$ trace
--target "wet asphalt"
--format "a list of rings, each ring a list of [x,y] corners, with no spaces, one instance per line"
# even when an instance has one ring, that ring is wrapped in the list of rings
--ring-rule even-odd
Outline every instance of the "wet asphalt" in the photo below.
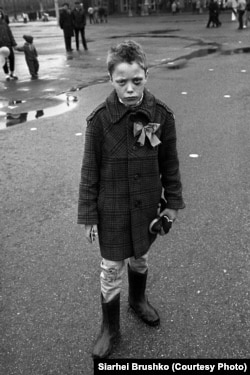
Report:
[[[173,109],[176,115],[179,154],[186,206],[169,234],[158,239],[151,249],[148,283],[148,297],[158,310],[161,317],[161,326],[157,329],[145,326],[129,311],[127,303],[127,281],[125,276],[121,299],[121,338],[110,358],[250,358],[250,314],[249,197],[249,54],[245,51],[249,44],[250,28],[239,32],[235,23],[230,21],[230,13],[221,16],[223,26],[219,29],[205,29],[207,15],[183,14],[179,17],[113,18],[106,24],[86,27],[89,52],[65,54],[61,32],[53,22],[13,25],[12,29],[17,41],[21,43],[23,34],[33,33],[40,56],[40,80],[31,82],[21,54],[16,54],[18,81],[9,83],[1,82],[2,111],[18,111],[20,105],[26,105],[20,111],[31,112],[57,106],[58,94],[73,93],[78,98],[70,110],[55,113],[0,130],[1,174],[1,319],[2,323],[1,348],[1,373],[8,375],[44,375],[88,375],[93,374],[91,351],[101,320],[99,279],[99,252],[97,244],[90,246],[85,240],[82,227],[76,225],[78,189],[86,116],[111,90],[105,69],[106,50],[113,43],[131,37],[142,43],[149,57],[150,70],[148,88]],[[8,108],[10,100],[23,101],[15,108]]]

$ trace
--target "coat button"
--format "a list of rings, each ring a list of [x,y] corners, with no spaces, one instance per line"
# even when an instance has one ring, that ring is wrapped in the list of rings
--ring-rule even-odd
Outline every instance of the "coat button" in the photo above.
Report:
[[[134,174],[134,179],[137,180],[140,178],[140,174],[136,174],[135,176]]]
[[[142,200],[136,200],[134,205],[137,209],[138,208],[140,207],[142,202],[140,201]]]
[[[137,146],[135,144],[132,148],[133,150],[137,150]]]

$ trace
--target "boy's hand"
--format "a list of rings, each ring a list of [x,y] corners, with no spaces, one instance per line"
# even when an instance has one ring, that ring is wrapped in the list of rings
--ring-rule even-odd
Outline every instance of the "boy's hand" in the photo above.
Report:
[[[163,210],[160,214],[160,216],[162,216],[167,215],[170,220],[175,221],[177,218],[178,214],[178,210],[175,210],[167,208]]]
[[[93,225],[85,225],[85,235],[87,239],[90,243],[93,243],[97,237],[98,235],[97,225],[95,224]]]
[[[167,208],[163,210],[160,214],[160,216],[164,216],[165,214],[173,223],[177,218],[178,214],[178,210],[175,210]],[[160,235],[164,235],[165,233],[163,228],[161,228],[161,230]]]

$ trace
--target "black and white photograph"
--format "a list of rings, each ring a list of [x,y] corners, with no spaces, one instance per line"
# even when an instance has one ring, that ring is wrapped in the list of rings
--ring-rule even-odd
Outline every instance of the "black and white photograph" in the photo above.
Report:
[[[250,361],[250,38],[250,0],[0,0],[0,230],[0,375],[72,375],[174,373],[241,373],[249,371]]]

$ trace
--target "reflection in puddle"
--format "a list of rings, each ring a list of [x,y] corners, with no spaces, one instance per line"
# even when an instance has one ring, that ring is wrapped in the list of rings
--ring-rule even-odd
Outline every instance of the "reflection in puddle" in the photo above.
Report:
[[[91,82],[86,83],[82,83],[77,86],[70,89],[68,93],[65,93],[52,98],[58,103],[54,106],[50,106],[47,108],[42,108],[42,104],[37,110],[38,105],[34,106],[36,110],[27,110],[27,108],[22,108],[26,102],[20,100],[2,101],[0,99],[0,130],[9,127],[29,121],[38,119],[41,117],[49,117],[62,114],[72,109],[76,106],[78,99],[73,93],[87,87],[108,82],[110,77],[105,76],[105,77],[92,80]],[[168,67],[181,68],[187,64],[181,64],[182,60],[185,61],[195,58],[204,57],[211,54],[218,53],[222,55],[229,55],[245,53],[250,53],[250,47],[244,47],[227,50],[223,50],[220,44],[211,42],[207,43],[202,41],[199,39],[191,39],[187,37],[181,37],[174,35],[162,35],[171,30],[163,30],[161,31],[151,31],[151,35],[145,34],[136,34],[138,37],[147,35],[152,37],[177,38],[186,39],[195,41],[195,43],[187,47],[186,50],[197,45],[205,47],[200,49],[192,51],[186,55],[178,57],[169,62],[169,58],[163,59],[158,63],[151,66],[167,65]],[[30,90],[27,88],[22,88],[17,90]],[[48,93],[53,89],[47,89]],[[246,70],[242,70],[242,72],[246,72]],[[47,107],[45,103],[43,107]],[[42,78],[48,78],[46,76]],[[61,78],[62,80],[67,78]]]
[[[22,110],[22,104],[26,103],[26,101],[16,100],[12,100],[8,102],[0,102],[0,119],[0,129],[4,129],[15,125],[38,119],[41,117],[51,117],[57,115],[62,114],[74,108],[77,104],[78,100],[77,96],[69,94],[62,94],[55,98],[58,104],[47,108],[39,109],[28,111]],[[13,109],[13,112],[9,111]]]
[[[242,48],[237,48],[235,49],[222,51],[222,54],[225,55],[241,54],[242,53],[250,53],[250,47],[240,47]]]
[[[28,113],[27,112],[16,114],[7,113],[6,118],[6,127],[8,127],[19,124],[36,119],[40,118],[40,117],[44,116],[44,111],[42,110],[38,110],[35,112],[36,111]]]

